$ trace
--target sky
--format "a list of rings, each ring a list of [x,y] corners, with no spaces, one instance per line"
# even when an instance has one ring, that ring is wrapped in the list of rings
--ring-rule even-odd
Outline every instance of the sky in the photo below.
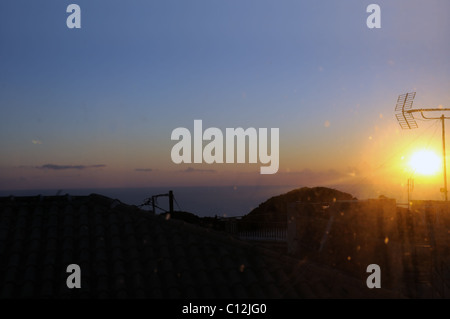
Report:
[[[402,131],[396,120],[394,110],[398,95],[417,91],[414,107],[429,108],[450,107],[450,19],[450,2],[446,0],[346,1],[231,0],[73,1],[50,0],[40,1],[4,0],[0,7],[0,190],[105,187],[258,185],[338,186],[368,197],[382,195],[400,198],[406,194],[407,179],[414,179],[417,197],[426,196],[440,198],[441,174],[423,177],[411,171],[406,163],[414,151],[425,148],[442,155],[440,121],[417,120],[419,129]],[[227,128],[279,128],[279,168],[276,174],[260,175],[261,163],[174,164],[170,152],[177,142],[171,139],[172,130],[181,127],[194,131],[194,120],[202,119],[203,128],[216,127],[225,132]],[[366,8],[372,3],[378,4],[381,10],[381,28],[368,29]],[[81,9],[81,28],[68,28],[66,7],[75,2]]]

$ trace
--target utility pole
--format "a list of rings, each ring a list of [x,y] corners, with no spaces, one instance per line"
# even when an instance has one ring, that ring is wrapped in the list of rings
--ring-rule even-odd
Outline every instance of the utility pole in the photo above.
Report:
[[[442,133],[443,151],[443,165],[444,183],[444,187],[442,191],[444,192],[445,197],[445,201],[448,201],[448,190],[447,186],[446,169],[446,160],[445,141],[445,127],[444,122],[445,118],[443,114],[442,114],[441,118],[442,126]]]
[[[174,199],[173,192],[171,189],[168,194],[169,198],[169,212],[172,213],[173,213],[174,209],[173,211],[173,203]]]
[[[450,111],[450,108],[439,108],[417,109],[412,109],[413,100],[414,100],[416,93],[412,92],[413,93],[407,93],[399,96],[397,102],[395,110],[396,112],[396,117],[402,129],[413,129],[418,128],[417,122],[415,121],[413,113],[420,112],[423,119],[430,120],[441,120],[442,126],[442,134],[443,156],[443,167],[444,187],[439,190],[444,193],[445,201],[448,201],[448,193],[446,171],[446,162],[445,139],[445,119],[450,119],[450,117],[445,117],[443,113],[440,117],[426,117],[423,112],[435,112]]]
[[[155,215],[156,212],[156,207],[161,208],[156,205],[158,196],[159,197],[169,197],[169,213],[173,213],[174,211],[174,198],[173,191],[171,190],[166,194],[164,194],[154,195],[149,198],[141,205],[139,206],[143,206],[151,204],[152,206],[152,210]]]
[[[414,181],[411,176],[409,179],[408,177],[407,191],[408,207],[408,212],[410,211],[411,203],[411,193],[413,190]]]

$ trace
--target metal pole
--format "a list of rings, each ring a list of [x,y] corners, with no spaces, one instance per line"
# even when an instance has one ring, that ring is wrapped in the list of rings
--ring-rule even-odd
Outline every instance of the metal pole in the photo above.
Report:
[[[446,174],[446,160],[445,141],[445,127],[444,122],[445,118],[443,114],[441,117],[442,125],[442,132],[443,150],[443,159],[444,181],[444,185],[445,201],[448,201],[447,179]]]
[[[408,206],[408,213],[410,210],[410,178],[408,178],[407,188],[407,192]]]
[[[172,213],[173,213],[173,206],[174,208],[173,201],[174,201],[173,198],[174,200],[173,192],[171,189],[169,192],[169,212]]]
[[[156,214],[155,205],[156,196],[152,196],[152,206],[153,214]]]

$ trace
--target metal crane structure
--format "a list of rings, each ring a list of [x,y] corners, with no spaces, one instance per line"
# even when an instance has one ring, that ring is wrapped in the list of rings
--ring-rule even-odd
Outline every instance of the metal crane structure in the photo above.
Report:
[[[402,129],[414,129],[419,127],[414,117],[414,113],[420,113],[421,117],[426,120],[441,120],[442,126],[442,135],[443,157],[443,164],[444,186],[441,190],[445,197],[445,201],[448,201],[448,193],[446,171],[446,162],[445,139],[445,119],[450,119],[450,117],[446,117],[443,113],[440,117],[433,117],[425,116],[423,112],[439,112],[450,111],[450,108],[432,108],[424,109],[426,108],[414,109],[412,108],[414,97],[415,99],[416,91],[411,93],[407,93],[399,96],[397,102],[395,109],[396,115],[395,113],[396,118]]]

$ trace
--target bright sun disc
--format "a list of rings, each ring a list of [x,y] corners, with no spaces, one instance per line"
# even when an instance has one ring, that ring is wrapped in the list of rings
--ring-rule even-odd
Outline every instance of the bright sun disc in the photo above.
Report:
[[[440,170],[441,166],[441,158],[433,152],[428,150],[421,150],[414,153],[411,157],[409,163],[410,167],[417,173],[425,175],[431,175],[436,174]]]

